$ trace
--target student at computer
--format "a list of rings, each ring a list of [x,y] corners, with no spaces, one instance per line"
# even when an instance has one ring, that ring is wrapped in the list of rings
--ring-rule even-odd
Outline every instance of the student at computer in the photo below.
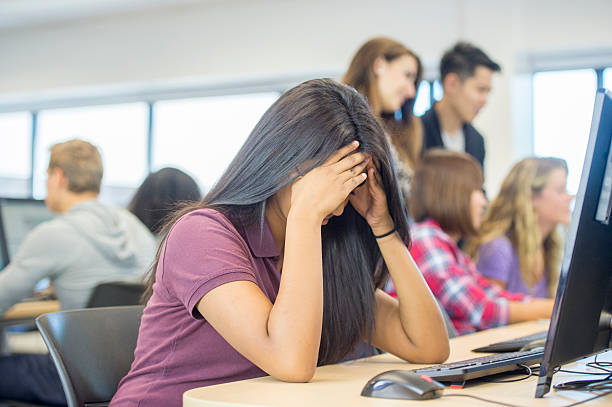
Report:
[[[482,170],[478,162],[468,154],[438,149],[433,149],[425,153],[421,165],[416,171],[412,185],[410,209],[416,223],[411,228],[412,246],[410,251],[436,298],[445,309],[457,331],[460,335],[510,323],[550,317],[554,302],[549,299],[533,299],[522,294],[507,291],[483,277],[472,260],[457,245],[458,241],[476,235],[487,203],[482,191],[483,179]]]
[[[564,160],[556,158],[540,158],[532,157],[523,159],[513,167],[503,182],[499,194],[492,202],[484,218],[477,237],[468,246],[467,251],[477,262],[477,269],[491,281],[512,292],[518,292],[544,298],[552,296],[557,282],[562,246],[562,242],[557,230],[558,224],[568,225],[570,220],[570,203],[573,198],[566,190],[567,176],[567,165]]]
[[[176,168],[169,167],[165,167],[148,175],[136,191],[127,208],[154,234],[158,234],[163,224],[163,220],[175,209],[177,204],[188,201],[198,201],[202,198],[199,186],[193,178],[184,172]]]
[[[0,315],[24,297],[30,296],[37,282],[46,277],[51,279],[54,292],[58,299],[62,309],[84,308],[93,289],[100,282],[122,280],[136,280],[142,277],[155,255],[155,239],[145,226],[127,210],[103,204],[97,200],[103,173],[101,157],[96,147],[83,140],[71,140],[51,146],[47,174],[45,203],[51,211],[61,214],[52,220],[41,224],[30,232],[9,264],[0,273]],[[63,404],[65,400],[56,369],[48,355],[26,355],[0,356],[0,399],[9,399],[48,404]]]
[[[352,59],[348,69],[343,78],[343,82],[351,86],[366,97],[375,115],[383,125],[388,135],[393,155],[397,166],[396,170],[404,196],[408,197],[409,187],[409,178],[420,158],[423,142],[423,129],[420,119],[413,114],[412,109],[422,74],[422,66],[419,57],[404,45],[392,39],[383,37],[378,37],[369,40],[361,46]],[[396,120],[394,113],[398,111],[402,112],[402,120]]]
[[[465,152],[473,156],[484,169],[485,149],[484,138],[471,124],[480,111],[486,104],[491,89],[492,75],[501,70],[500,66],[489,58],[482,50],[469,43],[459,42],[444,54],[440,63],[440,79],[443,89],[443,96],[441,100],[433,105],[422,117],[424,132],[424,139],[423,146],[424,150],[436,147]]]
[[[170,223],[149,282],[149,298],[143,314],[135,356],[130,372],[121,382],[111,406],[158,406],[179,405],[183,391],[191,388],[269,375],[285,381],[303,382],[311,380],[317,365],[341,361],[357,344],[371,337],[373,345],[407,360],[424,363],[444,360],[450,351],[443,320],[431,293],[411,258],[404,242],[409,239],[407,223],[384,132],[361,95],[344,85],[328,80],[310,80],[286,92],[268,109],[218,182],[200,203],[178,213]],[[389,274],[398,288],[398,302],[379,289]]]

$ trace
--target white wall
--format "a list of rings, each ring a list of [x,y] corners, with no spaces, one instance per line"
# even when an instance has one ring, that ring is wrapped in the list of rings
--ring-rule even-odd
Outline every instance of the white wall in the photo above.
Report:
[[[74,91],[91,86],[111,86],[115,89],[137,83],[142,86],[186,80],[208,82],[237,79],[306,74],[310,72],[342,72],[361,43],[374,35],[386,35],[400,40],[415,50],[428,66],[435,66],[443,51],[459,39],[472,40],[503,66],[503,73],[496,77],[490,101],[474,123],[487,139],[487,188],[494,193],[505,173],[517,158],[530,151],[530,123],[523,110],[529,105],[528,81],[517,73],[524,68],[518,63],[525,54],[553,51],[573,53],[586,49],[612,49],[611,20],[612,0],[563,1],[559,0],[428,0],[334,1],[312,0],[240,0],[208,1],[200,3],[190,3],[127,14],[85,19],[42,26],[7,29],[0,31],[0,104],[6,104],[25,95],[29,98],[51,91],[62,90]]]

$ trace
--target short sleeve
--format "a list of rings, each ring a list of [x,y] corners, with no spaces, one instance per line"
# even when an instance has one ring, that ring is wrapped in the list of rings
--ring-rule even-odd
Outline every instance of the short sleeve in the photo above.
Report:
[[[496,280],[501,282],[507,284],[510,278],[514,249],[509,239],[505,237],[498,237],[482,245],[479,250],[478,257],[477,268],[480,273],[487,278]]]
[[[250,281],[257,284],[250,249],[230,221],[218,212],[211,209],[193,211],[181,218],[169,233],[158,265],[157,276],[168,292],[182,303],[194,318],[201,318],[200,314],[194,310],[201,298],[214,288],[233,281]]]

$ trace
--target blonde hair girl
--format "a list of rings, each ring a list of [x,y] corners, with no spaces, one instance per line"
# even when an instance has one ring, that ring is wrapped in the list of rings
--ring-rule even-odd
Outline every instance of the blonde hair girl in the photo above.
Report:
[[[566,191],[567,165],[563,159],[549,157],[543,158],[530,157],[522,160],[515,165],[505,179],[498,195],[492,203],[479,230],[478,238],[469,245],[468,252],[478,260],[478,269],[482,274],[510,291],[525,293],[540,297],[551,296],[556,286],[562,243],[556,225],[569,223],[570,212],[569,205],[572,198]]]

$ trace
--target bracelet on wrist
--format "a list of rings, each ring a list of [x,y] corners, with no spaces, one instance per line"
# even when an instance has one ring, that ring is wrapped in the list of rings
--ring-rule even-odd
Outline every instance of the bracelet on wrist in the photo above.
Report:
[[[396,227],[393,227],[393,229],[386,233],[379,235],[374,235],[375,238],[378,239],[388,236],[392,234],[397,231]]]

